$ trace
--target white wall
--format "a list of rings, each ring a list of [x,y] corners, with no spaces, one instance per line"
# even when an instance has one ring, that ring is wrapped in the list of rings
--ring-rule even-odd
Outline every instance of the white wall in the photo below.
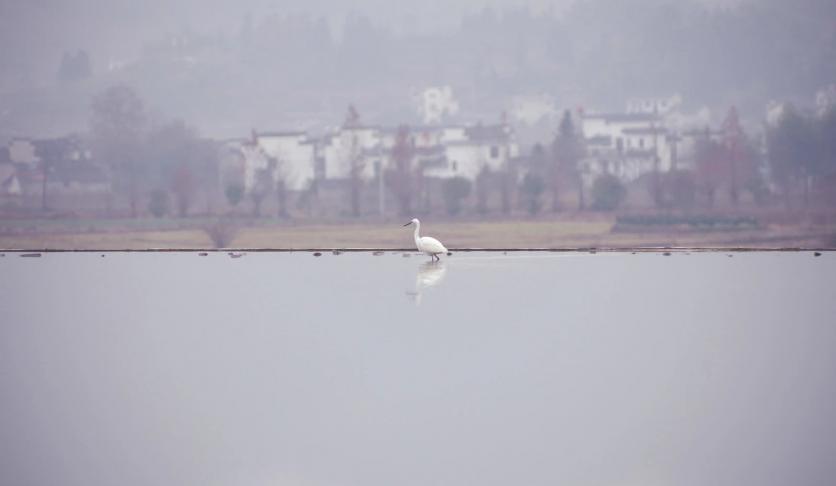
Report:
[[[497,171],[506,168],[511,157],[515,156],[516,145],[501,141],[489,142],[485,141],[471,142],[456,142],[445,145],[445,156],[448,163],[446,169],[435,169],[427,171],[427,175],[446,178],[459,176],[474,180],[485,166],[492,171]]]
[[[31,165],[39,161],[39,159],[35,153],[35,148],[31,141],[24,139],[13,139],[9,145],[9,156],[12,162]]]
[[[619,119],[593,115],[584,118],[582,122],[583,135],[588,139],[596,137],[610,137],[610,146],[595,146],[589,153],[591,160],[587,160],[587,165],[593,173],[602,171],[609,167],[611,173],[627,181],[631,181],[652,170],[654,165],[653,153],[659,156],[659,170],[664,172],[672,169],[671,147],[667,139],[667,134],[664,130],[664,121],[660,119]],[[622,142],[623,154],[619,154],[617,150],[619,138]],[[629,133],[636,129],[644,131],[642,133]],[[652,132],[653,128],[658,132],[655,137]]]
[[[303,190],[307,188],[315,175],[315,146],[308,142],[306,133],[300,133],[274,134],[259,134],[257,138],[259,147],[270,157],[275,158],[278,162],[276,177],[284,179],[287,188],[291,190]]]
[[[360,157],[363,168],[362,177],[368,179],[374,177],[374,169],[372,161],[381,157],[367,157],[362,154],[369,151],[380,150],[382,137],[379,129],[372,127],[344,128],[330,138],[329,142],[320,148],[325,161],[325,176],[329,179],[342,179],[350,177],[351,157]]]

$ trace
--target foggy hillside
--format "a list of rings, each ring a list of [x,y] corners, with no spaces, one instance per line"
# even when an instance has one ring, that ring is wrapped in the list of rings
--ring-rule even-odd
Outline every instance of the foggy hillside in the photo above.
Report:
[[[682,95],[686,106],[739,107],[744,117],[762,118],[764,104],[772,99],[810,99],[812,92],[836,80],[836,7],[826,0],[735,2],[640,0],[629,2],[579,1],[568,7],[566,2],[496,2],[460,1],[451,6],[437,0],[409,7],[376,0],[356,2],[350,7],[326,0],[275,2],[251,0],[234,4],[217,0],[201,2],[54,1],[4,2],[0,16],[0,100],[0,138],[55,135],[87,129],[91,96],[116,83],[131,84],[159,117],[181,117],[212,137],[240,136],[252,127],[318,129],[339,123],[348,103],[356,104],[367,123],[417,122],[413,95],[429,85],[451,85],[460,101],[462,119],[496,121],[514,95],[549,94],[559,106],[621,109],[627,97]]]

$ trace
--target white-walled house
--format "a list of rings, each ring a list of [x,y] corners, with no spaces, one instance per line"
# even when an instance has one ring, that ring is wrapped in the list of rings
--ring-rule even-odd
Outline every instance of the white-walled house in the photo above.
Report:
[[[478,124],[470,126],[459,125],[443,126],[422,126],[409,128],[410,140],[414,149],[414,164],[423,166],[425,176],[439,178],[464,177],[473,181],[485,167],[495,172],[508,166],[510,159],[519,156],[519,149],[514,139],[512,129],[507,124],[493,125],[484,125]],[[396,142],[398,127],[381,131],[381,150],[373,152],[377,157],[382,157],[384,165],[388,163],[391,151]]]
[[[257,174],[260,170],[269,169],[270,165],[270,159],[261,147],[250,138],[232,139],[223,141],[221,145],[221,183],[224,188],[239,184],[246,194],[255,187]]]
[[[368,179],[374,176],[374,162],[380,159],[381,141],[381,131],[378,127],[370,126],[357,126],[349,127],[343,126],[336,133],[326,136],[321,139],[318,151],[322,161],[323,170],[322,178],[329,179],[345,179],[349,178],[353,159],[357,159],[362,166],[362,177]]]
[[[276,180],[283,180],[287,189],[298,191],[308,188],[315,178],[316,156],[316,149],[314,141],[310,140],[305,132],[294,131],[286,132],[259,132],[255,134],[256,143],[265,156],[276,160]]]
[[[438,86],[436,87],[430,87],[422,91],[420,95],[419,114],[422,118],[425,124],[434,124],[441,123],[445,116],[452,116],[458,113],[459,105],[454,96],[451,86]]]
[[[224,185],[241,184],[246,193],[251,191],[255,186],[259,170],[272,170],[271,176],[274,182],[283,180],[287,189],[293,191],[301,191],[307,189],[316,176],[317,149],[315,140],[310,139],[305,132],[292,131],[284,132],[258,132],[254,131],[250,138],[226,140],[222,145],[222,176]]]
[[[250,138],[230,140],[224,143],[222,176],[224,185],[230,185],[234,179],[248,192],[255,186],[258,170],[270,168],[274,160],[276,169],[274,180],[284,178],[288,189],[298,191],[307,189],[314,180],[347,180],[350,176],[351,160],[356,159],[362,168],[361,177],[366,180],[374,179],[391,164],[392,151],[397,139],[399,127],[358,126],[342,126],[336,131],[318,138],[309,137],[305,132],[254,132]],[[470,126],[421,126],[409,129],[410,142],[413,148],[413,165],[422,167],[427,177],[450,178],[459,176],[474,180],[484,168],[496,171],[508,167],[510,160],[519,156],[519,149],[511,129],[507,124],[491,125],[478,124]]]
[[[36,148],[32,140],[25,138],[16,138],[11,140],[8,146],[9,156],[11,162],[19,164],[24,164],[28,166],[34,166],[39,160],[39,159],[36,153]]]
[[[486,168],[492,171],[496,171],[507,168],[510,160],[519,156],[519,149],[513,138],[513,132],[509,126],[505,124],[498,125],[476,125],[463,128],[462,138],[457,137],[443,143],[446,167],[437,167],[428,171],[427,175],[434,177],[445,178],[460,176],[474,181],[479,173]]]
[[[22,185],[19,179],[15,165],[7,160],[0,160],[0,200],[4,200],[11,197],[11,198],[20,197],[23,193]]]
[[[611,173],[628,183],[656,169],[663,172],[672,170],[677,164],[677,136],[666,129],[663,118],[654,113],[639,112],[633,113],[599,114],[582,114],[582,129],[587,148],[587,158],[583,163],[587,172],[592,178],[603,173]]]
[[[627,113],[631,114],[636,113],[656,114],[662,116],[664,116],[676,110],[682,103],[682,97],[679,95],[674,95],[666,98],[659,97],[653,98],[632,98],[627,101]]]

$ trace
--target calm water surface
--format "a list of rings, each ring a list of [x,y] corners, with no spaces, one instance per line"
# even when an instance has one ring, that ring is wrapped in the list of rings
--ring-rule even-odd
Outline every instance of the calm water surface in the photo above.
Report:
[[[1,485],[555,485],[836,485],[836,253],[804,253],[612,254],[456,254],[433,266],[422,256],[354,254],[251,253],[236,259],[222,253],[47,254],[34,259],[7,252],[0,260],[0,476]]]

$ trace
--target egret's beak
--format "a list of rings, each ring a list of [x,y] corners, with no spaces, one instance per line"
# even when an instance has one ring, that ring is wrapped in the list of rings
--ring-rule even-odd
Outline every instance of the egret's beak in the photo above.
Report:
[[[411,225],[412,223],[411,221],[403,225],[404,227],[407,226]]]

